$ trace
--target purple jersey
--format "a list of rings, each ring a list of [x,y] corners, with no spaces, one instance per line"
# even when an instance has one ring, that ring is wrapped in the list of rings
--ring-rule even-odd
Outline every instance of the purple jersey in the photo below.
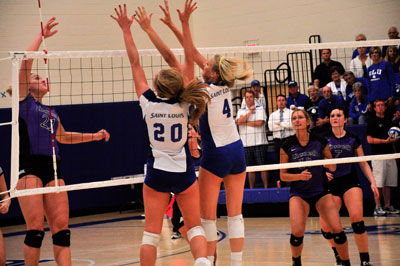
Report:
[[[48,106],[42,104],[34,99],[30,93],[24,100],[20,101],[19,108],[19,115],[20,147],[20,154],[24,156],[35,155],[53,156],[52,147],[52,141],[50,125],[50,110]],[[53,108],[51,112],[54,136],[58,128],[58,115]],[[57,142],[55,142],[55,152],[57,159],[60,159]]]
[[[282,148],[289,157],[289,162],[296,162],[316,160],[324,159],[323,151],[327,144],[326,140],[311,133],[309,137],[309,143],[305,146],[301,146],[295,134],[283,143]],[[327,180],[324,167],[321,165],[319,166],[304,167],[288,169],[289,173],[297,174],[307,169],[312,174],[312,178],[307,181],[297,181],[291,182],[290,196],[299,196],[305,198],[309,198],[317,195],[325,191]]]
[[[355,151],[361,144],[359,138],[355,135],[347,131],[344,137],[338,139],[331,130],[324,138],[328,141],[328,145],[333,157],[333,158],[337,158],[354,157],[355,155]],[[347,163],[345,164],[337,164],[336,170],[333,174],[335,178],[344,176],[351,173],[355,169],[353,168],[354,164],[352,163]]]

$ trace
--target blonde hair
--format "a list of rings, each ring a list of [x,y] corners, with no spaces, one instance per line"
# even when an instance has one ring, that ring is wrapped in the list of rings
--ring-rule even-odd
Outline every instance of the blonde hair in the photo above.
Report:
[[[309,114],[306,110],[298,108],[297,108],[295,109],[294,109],[292,113],[291,118],[293,121],[293,116],[296,112],[300,112],[304,114],[306,119],[310,124],[307,126],[307,130],[309,131],[312,123],[311,118]]]
[[[208,93],[206,89],[207,85],[206,83],[199,83],[196,79],[189,82],[185,88],[184,83],[184,79],[180,71],[174,68],[173,68],[160,71],[155,78],[155,85],[157,89],[157,93],[159,97],[171,99],[172,98],[178,99],[179,102],[183,102],[192,104],[196,107],[191,110],[191,117],[190,122],[195,123],[205,111],[207,102],[210,98]]]
[[[391,63],[392,64],[397,64],[400,60],[399,49],[395,46],[389,46],[386,51],[386,55],[384,55],[384,60]],[[391,49],[397,54],[394,59],[389,58],[389,50]]]
[[[214,55],[215,62],[213,66],[212,70],[217,73],[217,79],[216,83],[219,84],[225,83],[231,89],[235,84],[236,79],[241,80],[246,80],[252,77],[253,71],[247,64],[245,60],[239,58],[233,57],[227,57],[219,55]],[[242,64],[243,70],[241,73],[237,74],[239,64]]]

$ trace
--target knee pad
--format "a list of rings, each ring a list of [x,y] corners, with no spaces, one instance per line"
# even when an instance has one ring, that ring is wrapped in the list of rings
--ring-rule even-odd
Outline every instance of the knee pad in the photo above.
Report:
[[[197,236],[202,236],[206,237],[204,229],[200,226],[196,226],[191,228],[190,228],[187,233],[187,235],[189,242],[193,239],[192,238],[196,237]]]
[[[303,240],[304,236],[298,237],[297,237],[292,234],[291,233],[290,239],[290,243],[291,245],[296,247],[301,245],[303,242]]]
[[[160,234],[151,233],[151,232],[144,231],[142,241],[142,245],[151,245],[156,247],[156,249],[160,240]]]
[[[324,238],[328,240],[332,239],[333,237],[331,233],[329,232],[322,231],[324,230],[321,228],[321,232]]]
[[[353,232],[356,234],[362,234],[366,232],[366,228],[364,222],[365,221],[362,221],[358,222],[352,223]]]
[[[231,217],[228,216],[228,231],[229,237],[230,239],[235,238],[244,238],[244,223],[242,214],[239,215]]]
[[[40,248],[42,244],[42,240],[43,240],[45,234],[44,231],[36,230],[28,230],[25,237],[24,244],[30,247],[36,248]]]
[[[337,244],[344,244],[347,240],[347,238],[344,232],[344,231],[341,232],[336,234],[332,234],[334,241]]]
[[[217,239],[217,233],[216,220],[205,219],[201,218],[201,223],[203,228],[205,232],[206,240],[209,242],[216,241]]]
[[[55,245],[65,247],[69,247],[70,245],[70,237],[71,233],[70,230],[66,229],[67,230],[62,230],[56,233],[52,236],[53,241],[53,245]]]

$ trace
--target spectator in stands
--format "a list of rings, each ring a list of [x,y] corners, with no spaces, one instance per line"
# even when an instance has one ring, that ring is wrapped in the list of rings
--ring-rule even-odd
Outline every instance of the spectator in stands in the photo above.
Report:
[[[299,107],[304,108],[304,106],[308,98],[306,95],[300,93],[298,85],[296,81],[293,80],[288,83],[289,92],[289,96],[287,99],[286,107],[289,108]]]
[[[346,100],[346,87],[347,85],[344,79],[342,79],[340,74],[339,71],[340,71],[338,67],[336,66],[334,66],[330,69],[332,81],[327,84],[327,87],[328,85],[331,89],[334,96],[335,95],[342,97],[345,102]]]
[[[345,72],[343,65],[339,62],[332,60],[331,59],[331,49],[323,49],[322,52],[322,56],[323,62],[319,65],[316,68],[313,74],[313,78],[314,84],[315,84],[320,88],[324,87],[325,86],[331,81],[332,81],[330,71],[331,67],[336,66],[339,68],[339,74],[343,76],[344,70]]]
[[[365,35],[366,34],[361,33],[356,36],[355,41],[366,41],[367,39]],[[353,51],[352,59],[356,58],[359,54],[358,48]],[[370,47],[367,47],[366,53],[369,53]]]
[[[318,106],[319,102],[323,99],[323,97],[319,95],[319,88],[314,86],[315,85],[310,85],[308,89],[309,98],[306,102],[305,106],[304,107],[310,116],[312,122],[312,126],[311,129],[315,128],[318,116]]]
[[[285,96],[280,94],[276,98],[277,110],[270,114],[268,122],[268,129],[272,132],[273,136],[275,157],[278,164],[280,160],[280,151],[282,143],[289,137],[295,134],[295,132],[292,127],[291,116],[293,111],[286,107],[286,101]]]
[[[357,77],[363,77],[367,78],[368,77],[367,68],[373,63],[368,54],[367,53],[367,47],[358,47],[357,49],[359,54],[356,58],[352,59],[350,63],[349,70],[353,72],[356,78]]]
[[[392,65],[393,69],[394,74],[395,73],[399,72],[400,60],[399,49],[395,46],[389,46],[387,49],[386,54],[384,54],[384,60],[388,62]]]
[[[377,99],[373,101],[375,113],[368,117],[367,124],[367,140],[371,147],[371,154],[375,155],[384,154],[395,153],[393,142],[395,142],[399,139],[392,138],[388,136],[388,132],[392,125],[392,116],[386,113],[386,107],[385,100],[381,99]],[[398,172],[396,162],[393,158],[387,160],[373,160],[372,165],[373,173],[380,195],[383,195],[384,203],[384,208],[381,207],[380,198],[374,200],[376,205],[374,212],[374,216],[383,216],[387,214],[399,214],[400,212],[391,205],[391,187],[397,187]]]
[[[399,106],[400,106],[400,66],[399,64],[398,72],[394,74],[395,78],[394,93],[394,100],[396,108]]]
[[[362,83],[366,90],[366,91],[363,93],[367,95],[369,90],[369,81],[367,78],[361,77],[356,78],[354,75],[355,74],[351,71],[346,71],[343,76],[343,78],[346,82],[347,83],[346,90],[346,99],[348,104],[350,104],[354,96],[353,85],[356,82],[358,82]]]
[[[245,95],[246,106],[238,111],[237,115],[236,122],[239,127],[239,133],[242,140],[245,152],[246,162],[247,166],[262,165],[267,164],[267,145],[268,143],[266,135],[266,113],[263,107],[255,102],[255,95],[253,91],[247,91]],[[250,188],[254,188],[256,179],[256,172],[248,172]],[[268,171],[261,171],[261,177],[265,188],[268,188]]]
[[[342,96],[333,95],[331,88],[332,87],[326,86],[323,89],[323,99],[319,102],[318,107],[318,118],[316,123],[317,127],[319,127],[318,131],[324,131],[328,129],[329,129],[329,121],[330,123],[329,116],[332,109],[339,107],[345,107],[345,103]]]
[[[349,112],[348,124],[352,125],[355,124],[366,124],[366,114],[368,110],[368,100],[365,94],[366,89],[361,82],[357,82],[353,84],[353,86],[354,96],[351,103],[350,107]]]
[[[391,26],[393,27],[390,27],[388,31],[388,35],[389,39],[399,39],[399,33],[397,29],[398,28]],[[386,52],[389,46],[383,46],[382,49],[382,54],[385,55],[386,55]]]
[[[392,97],[394,93],[394,75],[392,66],[387,61],[383,61],[380,47],[372,47],[370,51],[370,56],[374,63],[368,68],[368,72],[370,84],[370,90],[368,94],[369,100],[371,103],[377,99],[389,100],[391,106],[392,102]]]
[[[255,96],[255,104],[262,106],[266,111],[266,102],[265,98],[263,94],[261,94],[261,86],[260,81],[256,80],[253,80],[251,83],[251,91],[253,91]],[[244,100],[242,100],[241,108],[244,108],[246,105],[246,101]]]

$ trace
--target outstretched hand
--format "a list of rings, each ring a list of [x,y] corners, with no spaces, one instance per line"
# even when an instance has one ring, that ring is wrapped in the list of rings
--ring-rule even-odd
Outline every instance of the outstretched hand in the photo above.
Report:
[[[150,29],[151,29],[151,18],[153,14],[151,12],[148,16],[145,9],[142,5],[142,7],[138,7],[138,8],[135,12],[135,21],[137,21],[141,28],[146,32]]]
[[[99,141],[103,139],[106,141],[104,142],[108,142],[110,138],[110,134],[104,129],[99,130],[97,133],[94,134],[94,140]]]
[[[124,4],[122,9],[121,5],[118,6],[118,10],[117,8],[114,8],[117,17],[110,15],[110,17],[114,19],[119,25],[123,32],[124,31],[130,30],[130,28],[135,16],[135,14],[130,17],[127,16],[127,11],[126,4]]]
[[[159,5],[160,9],[162,10],[164,14],[164,18],[160,18],[161,21],[168,26],[173,24],[170,14],[168,0],[164,0],[165,7],[164,7],[161,5]]]
[[[192,2],[192,0],[186,0],[185,5],[185,7],[183,12],[178,9],[177,10],[180,19],[182,23],[184,22],[188,22],[189,20],[190,15],[197,9],[197,4],[196,2]]]
[[[45,24],[43,28],[43,32],[42,33],[44,38],[47,38],[52,36],[58,32],[58,30],[52,30],[53,28],[59,24],[59,23],[55,21],[56,19],[57,18],[53,17],[52,18],[48,20],[46,24]]]

